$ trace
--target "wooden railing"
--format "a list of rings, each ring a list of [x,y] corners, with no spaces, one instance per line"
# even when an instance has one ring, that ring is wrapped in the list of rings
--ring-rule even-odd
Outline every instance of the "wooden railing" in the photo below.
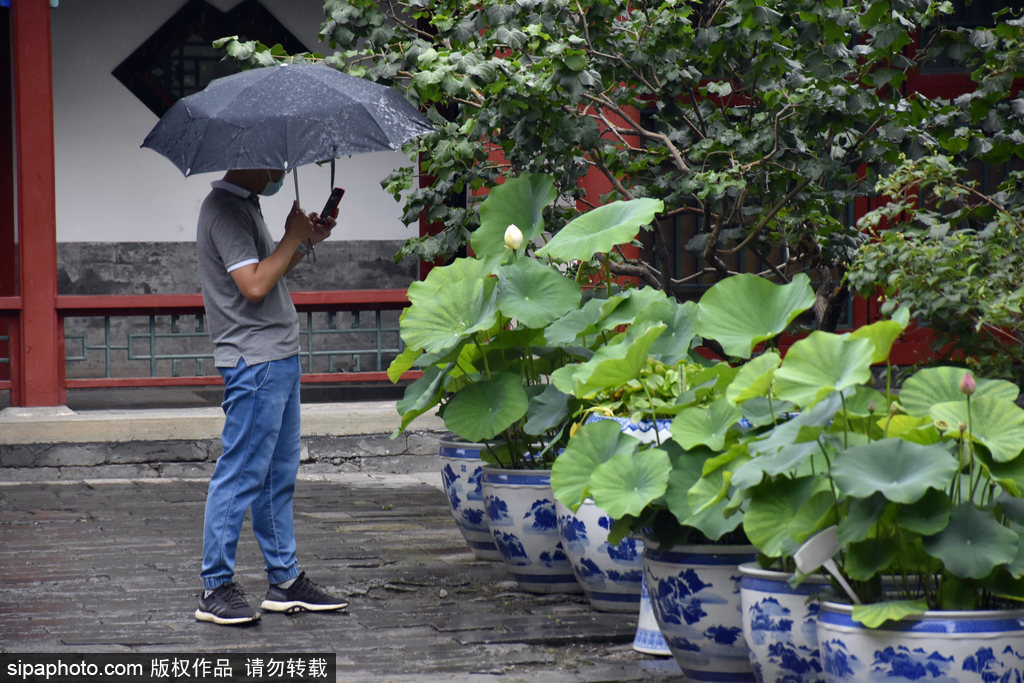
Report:
[[[386,371],[388,359],[402,350],[397,325],[382,326],[381,313],[388,311],[399,311],[409,304],[405,289],[370,289],[337,291],[293,292],[292,297],[301,318],[306,317],[306,323],[300,333],[303,337],[304,383],[389,382]],[[123,368],[113,373],[109,365],[112,348],[119,356],[132,355],[132,339],[125,345],[117,345],[109,339],[97,346],[91,346],[82,335],[68,333],[68,319],[94,318],[101,321],[109,336],[111,321],[148,316],[151,329],[160,316],[170,316],[174,322],[193,316],[202,329],[204,312],[202,296],[198,294],[174,294],[170,295],[62,295],[57,297],[58,328],[68,338],[65,347],[66,366],[84,357],[72,357],[77,343],[83,355],[97,349],[108,356],[103,377],[62,376],[66,389],[117,387],[193,386],[219,384],[222,380],[213,367],[212,346],[199,339],[194,344],[203,347],[200,353],[160,353],[160,367],[185,359],[208,371],[180,376],[152,370],[158,366],[155,339],[174,346],[176,333],[157,333],[150,335],[148,350],[142,360],[152,360],[150,373],[125,376]],[[18,322],[23,299],[16,297],[0,297],[0,390],[15,391],[19,370],[17,358],[21,342]],[[361,348],[313,349],[314,339],[341,338],[374,338],[375,342]],[[326,313],[332,325],[338,314],[348,314],[355,327],[313,329],[313,313]],[[356,355],[355,367],[334,372],[334,356]],[[330,356],[331,371],[308,371],[316,362],[323,366],[320,356]],[[372,368],[363,368],[359,361],[368,355],[372,360]],[[206,336],[204,332],[183,333],[182,338]],[[420,376],[415,372],[405,375],[410,379]],[[364,323],[367,315],[374,317],[370,324]],[[146,334],[130,335],[145,338]]]

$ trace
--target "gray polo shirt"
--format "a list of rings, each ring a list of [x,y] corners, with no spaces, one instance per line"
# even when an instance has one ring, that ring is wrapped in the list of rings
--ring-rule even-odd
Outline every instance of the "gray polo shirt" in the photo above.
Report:
[[[197,250],[208,329],[215,348],[214,355],[216,367],[235,367],[241,357],[250,366],[267,361],[287,358],[299,352],[299,330],[297,314],[283,277],[261,302],[251,303],[244,297],[231,276],[231,271],[244,265],[261,261],[273,252],[275,245],[256,203],[249,199],[249,191],[223,181],[215,181],[200,210],[197,231]]]

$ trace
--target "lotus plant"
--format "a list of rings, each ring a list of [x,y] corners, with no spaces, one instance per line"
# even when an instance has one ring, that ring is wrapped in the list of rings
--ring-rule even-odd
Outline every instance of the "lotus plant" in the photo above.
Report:
[[[492,189],[480,206],[481,225],[472,238],[473,255],[431,270],[425,279],[408,287],[409,305],[400,318],[400,335],[407,348],[388,368],[394,382],[408,369],[421,368],[423,376],[408,386],[398,406],[403,431],[416,417],[436,408],[450,431],[469,441],[487,443],[485,457],[507,468],[549,467],[567,439],[573,398],[550,383],[551,374],[567,363],[590,357],[607,340],[609,329],[629,323],[641,299],[626,291],[609,298],[610,284],[584,275],[592,270],[580,265],[605,261],[616,246],[633,240],[663,207],[662,201],[647,199],[614,202],[579,215],[551,236],[545,230],[544,214],[556,198],[553,177],[533,174],[514,178]]]
[[[889,361],[892,346],[910,322],[905,310],[849,333],[805,332],[783,352],[774,342],[813,302],[813,291],[803,275],[782,286],[740,274],[716,283],[692,308],[679,307],[675,325],[637,324],[590,359],[566,365],[553,374],[554,386],[575,397],[584,412],[597,405],[622,407],[617,388],[652,381],[644,375],[653,360],[678,382],[670,405],[641,402],[652,410],[632,419],[671,418],[670,438],[646,445],[620,433],[615,423],[590,422],[579,426],[551,471],[554,495],[572,509],[588,497],[616,519],[610,543],[635,532],[662,544],[693,534],[712,541],[741,530],[766,559],[792,568],[792,557],[806,540],[835,525],[839,544],[837,564],[866,604],[854,607],[854,618],[871,625],[929,609],[980,608],[1024,600],[1024,412],[1017,404],[1018,388],[1010,382],[973,377],[962,368],[946,366],[920,368],[893,389]],[[672,361],[659,355],[666,335],[688,352]],[[726,355],[720,357],[691,352],[710,341]]]

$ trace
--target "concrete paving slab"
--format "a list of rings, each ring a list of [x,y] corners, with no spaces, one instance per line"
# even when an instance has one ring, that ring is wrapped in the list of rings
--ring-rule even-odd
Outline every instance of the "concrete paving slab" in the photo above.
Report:
[[[538,596],[520,592],[502,564],[475,560],[451,519],[437,473],[422,471],[403,473],[318,471],[302,477],[296,492],[296,523],[301,565],[314,580],[350,597],[351,607],[343,614],[266,615],[255,627],[241,629],[196,622],[192,615],[201,589],[198,574],[206,479],[92,479],[87,481],[0,483],[0,648],[7,652],[183,652],[188,653],[337,652],[338,681],[668,681],[682,678],[674,661],[636,653],[630,646],[635,616],[595,612],[581,595]],[[260,555],[247,522],[239,548],[237,580],[256,602],[266,588]]]
[[[219,438],[224,419],[223,412],[219,407],[157,408],[73,410],[65,406],[39,408],[11,407],[0,410],[0,446],[13,444],[110,443],[143,441],[206,440]],[[387,436],[399,428],[400,420],[394,401],[379,401],[301,404],[303,436],[341,436],[373,434]],[[444,431],[443,421],[430,414],[419,417],[415,424],[417,430]]]

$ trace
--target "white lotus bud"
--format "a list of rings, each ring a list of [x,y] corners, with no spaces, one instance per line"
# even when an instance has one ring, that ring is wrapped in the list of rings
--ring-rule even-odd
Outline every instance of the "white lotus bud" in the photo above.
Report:
[[[507,247],[514,250],[518,249],[521,245],[524,237],[518,227],[514,224],[509,224],[504,234],[504,242]]]

